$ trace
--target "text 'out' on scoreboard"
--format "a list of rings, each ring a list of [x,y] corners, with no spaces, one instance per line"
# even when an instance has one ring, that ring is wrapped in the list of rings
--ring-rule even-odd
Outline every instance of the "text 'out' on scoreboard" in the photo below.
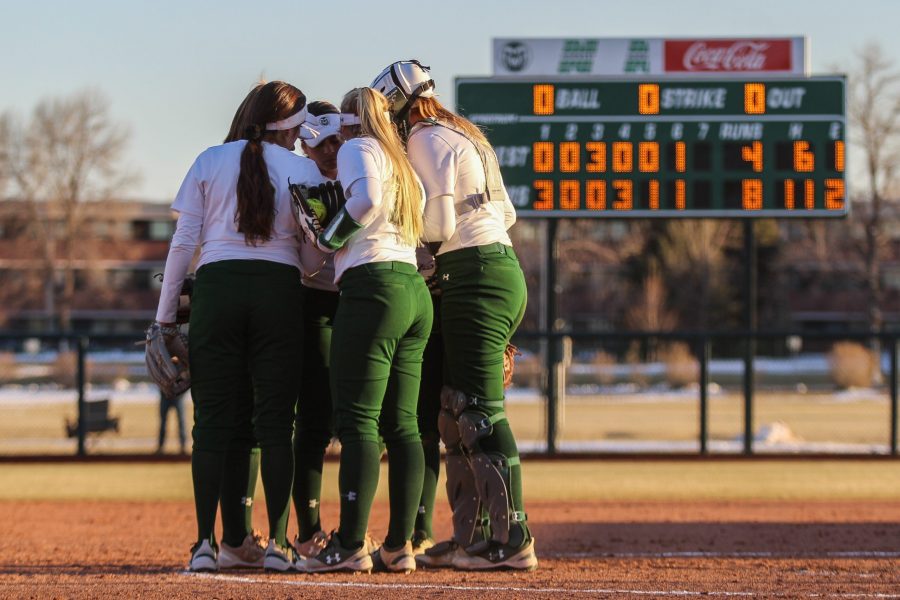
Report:
[[[521,216],[594,217],[800,217],[845,216],[847,212],[845,181],[845,81],[842,76],[798,79],[622,81],[600,80],[527,81],[484,79],[457,79],[457,105],[461,113],[484,128],[497,153],[507,189]]]

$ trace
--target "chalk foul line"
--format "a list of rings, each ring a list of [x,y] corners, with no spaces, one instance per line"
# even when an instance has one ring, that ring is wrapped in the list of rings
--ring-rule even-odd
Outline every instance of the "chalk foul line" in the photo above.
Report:
[[[702,590],[642,590],[591,588],[529,588],[517,586],[489,585],[472,585],[468,586],[445,584],[405,583],[336,582],[317,580],[300,580],[277,577],[262,579],[254,577],[208,573],[194,573],[182,570],[182,575],[224,582],[272,585],[282,585],[313,588],[388,590],[447,590],[477,592],[512,592],[526,594],[552,594],[571,595],[571,594],[632,596],[719,597],[756,597],[758,592]],[[775,597],[841,598],[882,599],[900,599],[900,594],[866,593],[815,593],[799,595],[795,592],[777,593],[766,594]]]

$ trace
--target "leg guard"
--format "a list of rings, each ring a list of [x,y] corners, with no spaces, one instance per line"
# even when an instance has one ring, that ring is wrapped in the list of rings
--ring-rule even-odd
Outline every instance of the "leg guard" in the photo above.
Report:
[[[509,460],[504,455],[494,452],[473,454],[470,459],[479,496],[489,514],[492,533],[491,539],[502,544],[508,543],[509,539],[510,522],[515,514],[511,507],[511,500],[509,492]]]
[[[447,485],[448,498],[452,512],[453,532],[453,539],[459,546],[466,548],[485,539],[485,524],[481,516],[482,507],[476,487],[475,478],[471,469],[468,459],[458,451],[448,450],[446,457]]]

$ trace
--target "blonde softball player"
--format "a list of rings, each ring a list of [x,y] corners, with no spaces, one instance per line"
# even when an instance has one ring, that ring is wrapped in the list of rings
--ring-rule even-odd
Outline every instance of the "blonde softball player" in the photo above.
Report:
[[[343,136],[347,140],[338,153],[338,176],[347,194],[346,203],[323,230],[315,215],[301,221],[310,236],[325,251],[334,251],[335,277],[341,293],[332,336],[331,377],[337,435],[342,443],[339,480],[341,501],[340,524],[321,553],[298,563],[301,572],[386,570],[406,573],[416,568],[410,541],[422,485],[423,455],[416,418],[416,412],[422,356],[432,324],[430,298],[423,279],[417,273],[415,250],[422,231],[423,192],[388,116],[386,98],[368,87],[349,91],[342,102]],[[385,543],[378,549],[369,548],[365,540],[368,518],[377,485],[381,452],[380,437],[388,448],[390,521]]]

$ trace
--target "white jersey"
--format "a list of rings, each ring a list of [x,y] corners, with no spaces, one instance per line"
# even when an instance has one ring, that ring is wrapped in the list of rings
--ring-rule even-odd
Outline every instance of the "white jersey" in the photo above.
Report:
[[[299,229],[293,210],[287,181],[298,182],[310,179],[317,170],[313,162],[277,145],[263,142],[262,146],[270,180],[275,189],[273,226],[271,239],[253,246],[246,243],[244,234],[237,231],[237,183],[240,171],[240,158],[247,141],[241,140],[209,148],[198,156],[185,178],[171,208],[180,214],[167,259],[157,316],[158,321],[173,323],[181,287],[197,246],[201,246],[197,268],[210,263],[227,260],[260,260],[280,263],[301,268],[298,250]]]
[[[314,289],[336,292],[339,290],[334,282],[335,277],[334,254],[322,252],[305,236],[301,236],[300,245],[300,256],[302,271],[302,282],[304,286]],[[307,181],[296,181],[292,179],[292,183],[302,183],[309,186],[318,185],[332,180],[323,175],[313,160],[303,156],[302,159],[312,162],[313,168]]]
[[[346,207],[351,216],[364,226],[350,238],[344,246],[335,253],[335,283],[339,282],[344,271],[355,266],[376,262],[396,261],[416,265],[415,246],[406,244],[401,240],[396,226],[389,222],[388,218],[394,206],[395,194],[391,181],[393,170],[391,161],[383,151],[378,141],[368,136],[351,139],[344,143],[337,154],[338,176],[348,197]],[[368,186],[364,179],[369,179],[380,192],[376,198],[371,198],[364,193]],[[424,198],[421,204],[424,209]]]
[[[428,202],[432,202],[442,196],[451,196],[455,207],[464,204],[470,196],[484,192],[486,187],[485,171],[481,158],[473,143],[463,135],[447,127],[421,123],[414,127],[409,137],[407,148],[409,160],[423,184]],[[481,205],[476,209],[455,216],[456,221],[453,235],[442,242],[438,255],[464,248],[500,242],[512,246],[507,230],[515,219],[514,206],[507,200],[504,204],[490,201]],[[427,222],[434,213],[426,211],[426,229],[435,225]]]

